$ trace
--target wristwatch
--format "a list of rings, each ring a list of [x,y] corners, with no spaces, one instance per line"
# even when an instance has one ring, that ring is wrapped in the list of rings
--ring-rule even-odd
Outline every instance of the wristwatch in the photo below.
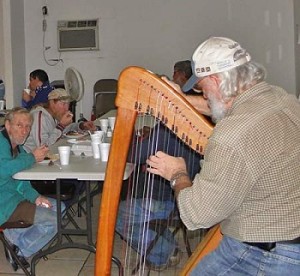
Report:
[[[188,174],[184,172],[179,172],[181,173],[178,173],[172,176],[172,178],[170,180],[170,185],[172,189],[174,189],[177,183],[177,180],[183,176],[188,176]]]
[[[173,190],[174,188],[176,185],[176,183],[178,178],[170,180],[170,185]]]

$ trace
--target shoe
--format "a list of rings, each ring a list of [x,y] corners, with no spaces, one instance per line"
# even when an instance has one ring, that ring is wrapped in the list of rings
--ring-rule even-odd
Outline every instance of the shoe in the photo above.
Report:
[[[5,253],[6,258],[7,260],[11,265],[14,271],[17,271],[19,267],[18,263],[16,261],[9,250],[8,251],[7,247],[4,247]],[[21,256],[18,256],[18,259],[21,263],[24,268],[26,268],[30,267],[30,266],[25,257]],[[12,244],[11,247],[13,251],[17,254],[19,252],[19,248],[15,245]]]
[[[182,252],[177,248],[176,248],[166,264],[156,265],[152,263],[147,262],[147,266],[149,270],[151,270],[155,271],[160,272],[168,268],[175,266],[179,264],[182,256]]]

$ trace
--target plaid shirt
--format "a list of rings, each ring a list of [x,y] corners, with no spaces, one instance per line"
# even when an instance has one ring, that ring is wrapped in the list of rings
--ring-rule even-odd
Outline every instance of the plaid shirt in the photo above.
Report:
[[[207,146],[201,173],[197,174],[191,187],[181,190],[178,199],[178,203],[181,217],[188,228],[193,229],[210,227],[215,224],[221,222],[221,229],[222,233],[242,241],[255,242],[271,242],[283,240],[290,240],[300,236],[300,116],[300,104],[294,96],[288,94],[282,89],[263,82],[254,86],[237,97],[225,117],[216,126]]]

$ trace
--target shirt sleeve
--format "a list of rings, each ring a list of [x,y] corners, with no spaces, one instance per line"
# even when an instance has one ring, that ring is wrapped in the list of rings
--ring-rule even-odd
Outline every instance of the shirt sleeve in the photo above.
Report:
[[[49,82],[47,82],[43,84],[42,87],[37,88],[36,92],[36,96],[31,100],[26,103],[26,108],[30,109],[34,106],[38,104],[45,103],[48,101],[48,95],[54,88],[51,86],[50,86]]]
[[[73,123],[72,123],[66,127],[63,131],[64,134],[70,131],[81,131],[80,126],[79,128],[80,123],[75,122]]]
[[[178,196],[178,206],[181,218],[190,231],[201,228],[208,228],[220,222],[227,217],[239,207],[247,193],[251,189],[253,182],[244,160],[235,150],[229,147],[211,141],[205,154],[203,166],[200,173],[195,176],[192,186],[181,190]]]

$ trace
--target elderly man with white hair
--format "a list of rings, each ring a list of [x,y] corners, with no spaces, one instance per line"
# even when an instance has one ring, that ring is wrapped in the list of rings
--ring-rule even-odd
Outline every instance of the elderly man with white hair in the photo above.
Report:
[[[270,275],[275,276],[290,275],[300,275],[300,172],[299,168],[300,152],[300,105],[295,96],[289,94],[281,88],[271,85],[265,81],[266,72],[262,66],[252,61],[248,52],[237,42],[225,37],[211,37],[200,45],[193,54],[192,60],[193,76],[182,89],[186,91],[192,88],[202,90],[212,113],[212,117],[216,124],[207,146],[201,171],[192,181],[188,176],[186,165],[183,159],[158,152],[147,160],[149,172],[160,175],[170,181],[171,186],[174,190],[177,200],[181,218],[189,229],[208,228],[220,222],[223,238],[217,249],[205,257],[196,266],[191,275]]]

